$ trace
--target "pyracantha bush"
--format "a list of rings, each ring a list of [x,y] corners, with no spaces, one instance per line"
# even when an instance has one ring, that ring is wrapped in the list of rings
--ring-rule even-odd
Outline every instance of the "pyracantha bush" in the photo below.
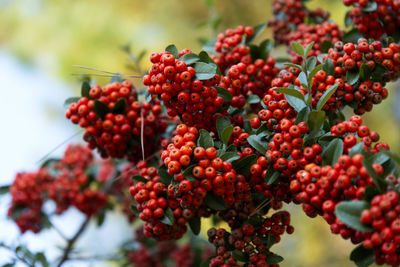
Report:
[[[285,203],[299,204],[308,217],[322,216],[329,225],[332,232],[358,245],[349,256],[360,267],[374,263],[400,266],[400,181],[396,155],[390,151],[388,144],[379,141],[379,134],[364,125],[360,116],[388,97],[387,83],[395,81],[400,77],[400,62],[398,1],[344,0],[344,5],[353,7],[346,17],[346,26],[354,26],[351,30],[340,29],[337,23],[328,20],[329,13],[321,9],[309,10],[301,0],[275,0],[273,4],[273,19],[253,27],[241,25],[218,34],[210,54],[204,51],[197,54],[188,49],[179,50],[173,45],[150,55],[150,70],[142,77],[145,88],[136,90],[130,81],[121,79],[122,75],[115,74],[110,83],[102,87],[83,82],[81,97],[69,99],[66,117],[86,130],[83,136],[89,147],[70,146],[62,159],[48,162],[37,172],[18,174],[10,190],[13,199],[8,213],[22,230],[40,231],[46,219],[43,209],[44,200],[54,200],[58,214],[73,206],[91,218],[104,219],[105,211],[119,205],[131,222],[137,216],[143,224],[136,236],[141,248],[124,250],[129,263],[138,266],[165,266],[168,253],[176,266],[220,266],[278,266],[284,258],[271,251],[272,246],[280,241],[284,233],[293,233],[289,212],[281,210]],[[208,240],[215,249],[202,253],[191,251],[193,244],[182,246],[175,244],[189,231],[198,236],[203,218],[211,218],[215,225],[207,231]],[[272,28],[273,40],[255,41],[268,25]],[[289,58],[282,60],[273,45],[286,45]],[[91,153],[95,148],[105,160],[99,160]]]

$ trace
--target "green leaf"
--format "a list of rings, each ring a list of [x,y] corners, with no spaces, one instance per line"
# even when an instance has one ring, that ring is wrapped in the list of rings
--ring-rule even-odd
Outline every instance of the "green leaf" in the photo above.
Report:
[[[352,157],[357,154],[364,154],[365,150],[364,149],[364,144],[365,143],[361,142],[359,143],[358,143],[354,146],[353,146],[349,152],[349,156]]]
[[[199,58],[201,62],[208,63],[215,63],[211,57],[210,57],[206,51],[201,51],[199,54]]]
[[[309,54],[314,44],[314,41],[313,41],[307,45],[304,50],[304,55],[303,55],[305,58],[308,57]]]
[[[159,168],[158,172],[160,179],[160,180],[164,185],[168,186],[172,182],[174,178],[168,173],[167,168],[165,165],[163,165]]]
[[[280,175],[281,174],[277,171],[275,171],[271,174],[273,175],[268,175],[268,172],[265,178],[266,184],[269,185],[270,185],[276,182],[278,179]]]
[[[321,97],[317,104],[317,109],[318,111],[322,110],[322,109],[331,96],[334,94],[337,89],[339,85],[339,83],[337,83],[333,85],[326,91],[324,93]]]
[[[182,173],[183,176],[188,180],[192,182],[196,181],[198,180],[194,177],[192,172],[194,167],[197,165],[195,164],[194,164],[190,166],[185,169]]]
[[[263,138],[257,135],[250,135],[247,139],[248,143],[259,152],[263,154],[265,154],[267,151],[268,144],[267,142],[263,140]]]
[[[186,65],[190,65],[200,60],[199,56],[193,53],[188,53],[190,54],[185,54],[181,57],[178,59],[186,63]]]
[[[381,150],[380,153],[382,153],[386,155],[395,161],[399,164],[400,164],[400,157],[396,154],[393,152],[389,150]]]
[[[383,65],[379,64],[375,64],[375,66],[371,74],[371,80],[374,82],[382,82],[383,80],[384,73],[388,72],[387,71],[387,70]]]
[[[96,219],[97,219],[96,222],[98,227],[102,226],[105,220],[106,213],[103,209],[101,212],[99,212]]]
[[[204,199],[204,203],[210,208],[218,211],[220,210],[224,210],[226,209],[226,205],[225,201],[222,196],[218,196],[214,194],[214,193],[210,191],[210,193],[209,191]]]
[[[296,68],[302,70],[302,66],[297,64],[289,63],[284,63],[285,66]]]
[[[309,107],[305,106],[298,112],[298,113],[296,117],[295,123],[294,124],[296,125],[300,123],[301,122],[306,122],[308,120],[309,112],[310,112]]]
[[[115,104],[112,110],[113,113],[116,114],[123,114],[125,112],[126,108],[126,102],[124,98],[120,98]]]
[[[354,229],[363,232],[370,232],[374,229],[361,223],[360,218],[362,211],[370,208],[370,204],[365,201],[356,201],[344,201],[338,204],[335,209],[335,214],[341,222]]]
[[[200,217],[196,217],[198,216],[194,217],[193,217],[188,220],[190,228],[193,233],[193,234],[198,235],[200,233],[201,227],[201,221]]]
[[[110,80],[110,83],[119,82],[123,82],[123,77],[122,79],[121,73],[117,73],[113,74],[113,75]]]
[[[310,130],[310,132],[314,131],[315,130],[319,130],[323,124],[325,120],[325,112],[323,111],[311,110],[308,117],[308,122]]]
[[[196,79],[201,80],[207,80],[212,78],[216,75],[217,71],[217,65],[213,63],[211,63],[197,62],[196,64],[195,62],[194,68],[196,72]]]
[[[73,103],[74,103],[79,101],[80,97],[72,97],[68,98],[65,100],[63,106],[64,104],[64,108],[68,108],[72,102]]]
[[[306,74],[302,71],[302,73],[301,71],[298,77],[299,80],[301,85],[305,88],[307,89],[308,87],[308,82]]]
[[[140,215],[140,213],[135,205],[131,205],[130,207],[133,214],[137,217],[141,216]]]
[[[82,83],[81,90],[81,96],[84,97],[90,98],[89,92],[90,92],[91,87],[89,83],[90,82],[85,81]]]
[[[267,249],[271,248],[276,242],[276,237],[272,234],[268,234],[263,241],[264,244],[266,245]]]
[[[222,160],[230,163],[240,158],[239,154],[236,152],[227,152],[223,153],[220,157]]]
[[[222,87],[216,86],[215,87],[217,91],[219,96],[223,98],[224,102],[230,102],[232,99],[232,94],[226,89]]]
[[[55,163],[59,161],[59,159],[55,158],[49,158],[45,160],[40,166],[41,168],[48,167],[53,163]]]
[[[178,59],[179,57],[179,55],[177,47],[173,44],[169,45],[165,48],[165,51],[169,52],[169,53],[175,57],[175,59]]]
[[[330,58],[327,58],[324,63],[322,69],[323,70],[325,71],[327,75],[333,75],[335,74],[333,62]]]
[[[94,105],[94,110],[98,117],[99,116],[103,120],[106,115],[106,114],[110,112],[110,110],[106,104],[98,100],[95,100]]]
[[[321,49],[322,53],[326,53],[330,50],[329,49],[333,47],[333,45],[330,41],[326,40],[324,40],[321,46]]]
[[[0,195],[3,194],[7,194],[9,192],[10,186],[11,185],[3,185],[5,186],[0,186]]]
[[[34,263],[39,262],[42,267],[48,267],[49,265],[49,264],[44,253],[40,252],[36,254],[34,258]],[[37,266],[36,263],[35,266]]]
[[[253,35],[248,37],[246,35],[245,42],[246,44],[250,44],[255,38],[263,32],[267,25],[265,24],[267,23],[263,23],[259,24],[255,26],[254,27],[254,33]]]
[[[323,162],[323,166],[327,165],[331,165],[332,166],[337,162],[339,158],[343,153],[343,142],[340,138],[336,138],[330,142],[328,146],[325,147],[322,153]]]
[[[310,71],[314,69],[316,65],[317,61],[316,57],[315,56],[307,58],[306,64],[307,66],[307,70]]]
[[[290,105],[291,106],[298,112],[302,110],[304,107],[308,108],[304,101],[296,97],[289,95],[285,95],[286,100],[287,100]]]
[[[164,224],[171,225],[171,227],[174,223],[174,216],[172,211],[171,208],[168,207],[164,212],[164,215],[162,219],[161,220]]]
[[[305,102],[303,94],[300,91],[293,88],[279,87],[278,88],[274,88],[273,90],[283,94],[292,96],[297,98]]]
[[[216,54],[215,47],[216,39],[212,39],[212,40],[207,41],[202,47],[203,50],[210,53],[215,54]],[[201,52],[199,55],[200,56]]]
[[[229,141],[233,131],[233,126],[231,125],[227,127],[222,131],[221,137],[221,141],[225,144],[228,144]]]
[[[222,133],[225,128],[232,125],[228,117],[224,116],[221,116],[217,118],[216,123],[216,128],[218,133],[219,139],[222,139]]]
[[[361,244],[354,249],[353,250],[350,255],[350,259],[359,267],[367,267],[374,263],[374,250],[370,249],[367,249]]]
[[[350,42],[357,43],[358,39],[362,38],[364,36],[356,29],[358,28],[355,28],[351,30],[343,35],[342,40],[345,43]]]
[[[266,60],[268,58],[273,45],[272,41],[268,39],[267,39],[260,43],[259,48],[259,55],[261,59]]]
[[[375,163],[373,159],[374,159],[373,156],[366,156],[363,161],[363,164],[369,174],[372,178],[374,182],[374,183],[379,191],[382,192],[382,185],[384,182],[382,178],[377,175],[379,174],[377,174],[372,166],[373,163]]]
[[[198,141],[198,146],[200,146],[206,149],[214,146],[214,142],[209,132],[201,128],[199,132],[200,134]]]
[[[361,81],[362,80],[369,80],[371,74],[371,70],[369,66],[366,64],[362,64],[360,67],[360,71],[359,72]]]
[[[250,167],[257,162],[257,156],[253,154],[253,155],[246,156],[246,157],[241,159],[241,160],[233,162],[232,165],[232,166],[237,172],[238,173],[245,175],[249,174],[250,172]]]
[[[259,96],[254,94],[252,94],[248,96],[246,100],[247,103],[250,104],[256,104],[260,103],[261,100]]]
[[[267,254],[266,263],[269,264],[276,264],[283,261],[284,259],[284,258],[276,254],[269,254],[268,256]]]
[[[234,250],[233,252],[232,250],[232,256],[238,261],[243,262],[247,262],[248,260],[248,256],[243,252],[238,250]]]
[[[305,55],[304,54],[304,47],[300,44],[296,42],[292,42],[291,45],[292,50],[297,54],[301,56]]]
[[[147,183],[148,180],[142,176],[140,175],[135,175],[131,177],[132,181],[137,183],[138,182],[142,182]]]
[[[345,17],[345,26],[348,27],[349,27],[353,25],[353,21],[352,18],[351,18],[349,13],[351,12],[349,11],[347,11]]]
[[[365,190],[363,196],[366,201],[370,202],[373,198],[374,197],[379,194],[379,191],[373,186],[368,186],[364,188],[366,189]]]
[[[369,1],[367,7],[362,8],[362,11],[366,12],[370,12],[378,10],[377,9],[377,3],[372,1],[370,3]]]

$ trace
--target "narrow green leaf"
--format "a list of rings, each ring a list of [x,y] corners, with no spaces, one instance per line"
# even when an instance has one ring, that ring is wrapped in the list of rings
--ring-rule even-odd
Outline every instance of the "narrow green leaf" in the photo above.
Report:
[[[250,44],[255,38],[263,32],[267,25],[265,24],[267,23],[263,23],[259,24],[253,27],[254,29],[254,34],[252,36],[248,37],[246,37],[245,42],[246,44]]]
[[[171,227],[174,223],[174,216],[172,211],[171,208],[168,207],[164,212],[164,215],[162,219],[161,220],[164,224],[171,225]]]
[[[343,142],[340,138],[336,138],[330,142],[324,149],[321,156],[322,156],[323,160],[323,166],[327,165],[331,165],[332,166],[337,162],[339,158],[343,153]]]
[[[238,261],[243,262],[247,262],[248,260],[248,256],[243,252],[238,250],[234,250],[233,252],[232,250],[232,256]]]
[[[196,217],[198,216],[194,217],[193,217],[188,220],[191,231],[192,229],[193,234],[198,235],[200,233],[201,227],[201,221],[200,217]]]
[[[116,114],[123,114],[125,112],[126,108],[126,102],[124,98],[120,98],[115,104],[112,110],[113,113]]]
[[[260,43],[259,48],[259,55],[261,59],[266,60],[268,58],[273,45],[272,41],[268,39],[267,39]]]
[[[178,59],[186,63],[186,65],[190,65],[200,60],[199,56],[193,53],[188,53],[190,54],[185,54],[181,57]]]
[[[303,108],[307,107],[308,108],[305,102],[302,100],[296,97],[289,95],[285,95],[286,100],[287,100],[290,105],[291,106],[298,112],[300,112]]]
[[[218,196],[214,194],[214,193],[210,191],[210,193],[209,191],[204,199],[204,203],[210,208],[218,211],[220,210],[224,210],[226,209],[226,205],[225,201],[222,196]]]
[[[327,58],[324,63],[322,69],[323,70],[325,71],[327,75],[333,75],[335,74],[333,62],[330,58]]]
[[[81,89],[81,96],[84,97],[90,98],[90,97],[89,93],[91,88],[90,84],[86,81],[85,80],[82,84]]]
[[[98,100],[95,100],[94,105],[94,110],[98,117],[99,116],[103,120],[106,115],[106,114],[110,112],[110,110],[107,105],[102,102]]]
[[[366,12],[370,12],[378,10],[377,9],[377,3],[372,1],[370,3],[369,1],[367,7],[362,8],[362,11]]]
[[[314,56],[312,57],[307,58],[306,65],[307,65],[307,69],[309,72],[315,68],[317,61],[316,57]]]
[[[233,162],[232,165],[232,166],[237,172],[238,173],[245,175],[249,174],[250,172],[250,167],[257,162],[257,156],[253,154],[254,155],[250,155],[238,161]]]
[[[233,126],[231,125],[229,126],[227,126],[222,132],[221,136],[221,140],[224,144],[228,144],[229,141],[233,131]]]
[[[323,124],[325,120],[325,112],[323,111],[312,110],[309,114],[308,118],[308,122],[310,130],[310,132],[314,131],[315,130],[319,130]]]
[[[365,152],[364,148],[364,144],[365,143],[361,142],[359,143],[358,143],[354,146],[353,146],[349,152],[349,156],[352,157],[356,154],[363,154]]]
[[[169,52],[169,53],[175,57],[175,59],[178,59],[179,57],[179,55],[177,47],[173,44],[169,45],[165,48],[165,51]]]
[[[280,173],[276,171],[274,171],[273,174],[267,177],[266,178],[265,180],[267,185],[270,185],[276,182],[278,179],[280,175]]]
[[[366,64],[362,64],[360,67],[359,76],[360,74],[360,79],[363,80],[368,80],[370,79],[371,71],[370,67]]]
[[[353,22],[352,17],[351,19],[349,12],[350,14],[350,10],[346,12],[345,19],[345,26],[348,27],[352,26],[353,24]]]
[[[302,73],[301,71],[298,77],[299,80],[301,85],[305,88],[307,89],[308,87],[308,82],[306,74],[302,71]]]
[[[301,122],[307,122],[308,118],[308,117],[310,110],[307,106],[304,106],[298,113],[296,117],[295,124],[296,125],[300,123]]]
[[[3,185],[5,186],[0,186],[0,195],[3,194],[5,194],[9,192],[10,185]]]
[[[223,98],[224,102],[230,102],[232,99],[232,94],[226,89],[222,87],[216,86],[215,87],[217,90],[219,96]]]
[[[299,91],[293,88],[279,87],[278,88],[274,88],[273,90],[283,94],[292,96],[297,98],[305,102],[303,94]]]
[[[301,70],[302,68],[302,66],[297,64],[289,63],[284,63],[285,66],[296,68]]]
[[[322,53],[326,53],[330,50],[329,49],[333,47],[333,45],[330,41],[326,40],[324,40],[321,46],[321,49]]]
[[[214,142],[209,132],[201,128],[199,132],[200,134],[198,141],[198,145],[201,146],[206,149],[214,146]]]
[[[267,254],[266,263],[269,264],[276,264],[283,261],[285,259],[281,256],[276,254],[269,254],[268,256]]]
[[[194,68],[196,72],[196,79],[201,80],[207,80],[213,78],[217,73],[217,65],[213,63],[211,63],[197,62],[196,64],[195,62]]]
[[[335,93],[339,85],[339,83],[337,83],[333,85],[326,91],[324,93],[321,97],[317,104],[317,109],[318,111],[322,110],[322,109],[331,96]]]
[[[197,165],[194,164],[188,167],[184,170],[183,169],[182,175],[188,180],[192,182],[196,181],[198,180],[194,177],[192,172],[194,167]]]
[[[256,135],[250,135],[247,139],[248,143],[259,152],[263,154],[265,154],[267,151],[268,144],[266,141],[262,140],[262,138]]]
[[[350,31],[345,33],[342,38],[342,41],[346,43],[349,42],[357,43],[358,39],[363,38],[363,35],[356,29],[358,28],[355,28],[351,30]]]
[[[110,83],[118,82],[122,83],[120,82],[123,82],[123,77],[122,79],[121,73],[115,73],[110,79]]]
[[[236,152],[226,152],[224,153],[219,157],[223,160],[230,163],[240,158],[239,154]]]
[[[304,55],[303,55],[305,58],[308,57],[309,54],[314,44],[314,41],[313,41],[305,47],[304,51]]]
[[[291,45],[292,50],[297,54],[301,56],[305,55],[304,54],[304,47],[300,44],[296,42],[292,42]]]
[[[174,178],[168,173],[167,168],[165,165],[163,165],[159,168],[158,172],[160,179],[160,180],[163,184],[167,186],[171,183]]]
[[[68,108],[72,102],[73,103],[74,103],[79,101],[80,97],[69,97],[71,98],[67,98],[64,102],[64,108]]]
[[[247,103],[250,104],[256,104],[260,103],[261,100],[259,96],[254,94],[252,94],[248,96],[246,100]]]
[[[360,218],[362,211],[370,208],[370,204],[365,201],[360,201],[344,201],[338,204],[335,209],[335,214],[341,222],[354,229],[363,232],[370,232],[374,229],[370,227],[361,223]]]
[[[137,183],[138,182],[142,182],[147,183],[148,180],[142,176],[140,175],[135,175],[131,177],[132,181]]]
[[[359,267],[367,267],[374,263],[374,251],[371,249],[367,249],[361,244],[354,249],[353,250],[350,255],[350,259]]]
[[[374,182],[374,183],[379,191],[382,192],[382,185],[384,182],[382,178],[377,175],[379,174],[377,174],[372,166],[373,162],[374,164],[373,157],[369,156],[366,156],[363,161],[363,164],[369,174],[372,178]]]

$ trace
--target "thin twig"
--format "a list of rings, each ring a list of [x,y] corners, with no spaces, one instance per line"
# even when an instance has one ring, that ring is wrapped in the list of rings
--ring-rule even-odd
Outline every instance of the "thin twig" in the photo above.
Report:
[[[83,131],[84,130],[79,130],[79,131],[75,133],[71,136],[69,137],[65,140],[55,147],[49,152],[42,157],[42,158],[38,160],[35,164],[38,164],[44,160],[55,151],[63,145],[72,139],[76,136],[82,133]]]
[[[68,240],[67,245],[67,246],[64,251],[63,255],[57,266],[57,267],[61,267],[69,258],[69,255],[72,250],[75,243],[82,233],[83,233],[87,226],[90,220],[90,217],[86,217],[85,221],[82,224],[78,230],[72,238]]]
[[[269,204],[272,200],[272,198],[270,199],[264,199],[264,201],[258,205],[255,209],[250,215],[250,217],[256,214],[257,213],[263,208]]]
[[[128,75],[116,73],[112,74],[105,74],[87,73],[73,73],[70,75],[77,76],[92,76],[109,77],[119,77],[136,78],[143,78],[143,76],[139,75]]]
[[[112,72],[96,68],[89,67],[80,65],[72,65],[72,67],[80,68],[85,69],[97,71],[111,74],[115,74]]]
[[[48,220],[51,226],[64,240],[68,240],[68,239],[62,231],[52,222],[51,221],[49,217],[49,220]]]

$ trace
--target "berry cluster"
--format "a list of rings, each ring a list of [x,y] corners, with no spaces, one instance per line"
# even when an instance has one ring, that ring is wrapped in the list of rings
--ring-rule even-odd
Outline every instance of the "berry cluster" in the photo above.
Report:
[[[162,110],[159,100],[153,99],[149,102],[142,103],[138,101],[138,96],[130,81],[126,80],[121,83],[115,82],[108,84],[102,88],[97,85],[92,86],[87,96],[83,96],[76,102],[71,103],[66,113],[66,117],[71,120],[74,124],[78,124],[85,129],[84,139],[88,144],[91,149],[98,149],[102,157],[122,158],[126,156],[131,161],[135,162],[142,158],[142,154],[140,142],[144,142],[145,155],[147,155],[156,148],[158,135],[164,133],[167,126],[166,117],[161,114]],[[142,130],[143,132],[143,141],[141,138]]]
[[[380,39],[384,35],[392,35],[396,28],[400,26],[400,21],[399,17],[400,11],[400,2],[397,0],[384,1],[380,0],[343,0],[344,5],[349,6],[353,6],[353,9],[349,11],[348,15],[357,27],[358,31],[362,33],[367,38]]]
[[[209,229],[207,233],[209,241],[216,247],[216,256],[211,259],[209,266],[213,267],[222,266],[240,266],[237,260],[237,253],[241,254],[240,261],[248,261],[250,267],[263,266],[279,266],[273,263],[269,258],[275,254],[269,252],[269,248],[275,243],[279,242],[281,238],[280,236],[286,232],[290,234],[293,233],[293,228],[290,224],[290,214],[284,210],[276,213],[262,221],[262,218],[259,225],[253,226],[252,224],[246,223],[241,227],[233,229],[231,233],[222,228],[218,229],[213,228]]]
[[[384,86],[386,81],[399,77],[399,67],[400,60],[399,45],[392,43],[387,47],[383,47],[382,42],[375,41],[370,44],[365,40],[360,39],[357,44],[337,42],[328,52],[328,57],[333,64],[334,68],[334,72],[329,74],[334,76],[334,78],[343,80],[344,84],[340,86],[340,91],[335,92],[336,100],[342,101],[344,105],[349,105],[353,107],[356,114],[361,114],[371,110],[374,104],[379,104],[383,99],[387,98],[388,94],[387,90]],[[358,79],[348,80],[351,74],[359,75]]]
[[[173,117],[179,115],[182,120],[189,125],[194,125],[200,128],[210,128],[214,123],[215,115],[224,103],[223,99],[218,93],[215,87],[220,80],[220,76],[216,74],[214,77],[207,80],[201,80],[197,79],[195,70],[189,63],[189,67],[184,61],[174,57],[171,53],[166,52],[153,53],[150,58],[152,65],[148,74],[144,76],[143,81],[144,85],[148,86],[149,94],[160,96],[167,110],[167,114]],[[192,52],[187,48],[178,53],[180,57]]]
[[[375,196],[371,201],[371,208],[363,211],[360,218],[361,222],[372,227],[375,231],[367,237],[363,242],[364,247],[368,249],[373,249],[375,254],[374,256],[378,265],[388,264],[394,266],[400,265],[400,258],[398,253],[400,246],[400,211],[399,196],[396,191],[389,191],[384,194]]]
[[[288,35],[289,43],[295,42],[299,43],[304,46],[313,42],[315,42],[309,54],[309,57],[314,56],[320,55],[323,51],[323,46],[324,42],[334,43],[340,40],[342,34],[337,24],[333,22],[324,22],[321,24],[312,25],[302,24],[298,25],[297,31],[293,32]],[[300,56],[292,52],[292,57],[291,61],[298,64],[301,63],[302,59]]]
[[[22,233],[30,230],[35,233],[39,232],[42,228],[42,215],[43,198],[48,184],[51,183],[52,179],[47,169],[42,168],[36,172],[28,173],[19,173],[17,174],[13,183],[10,188],[10,192],[12,199],[11,207],[9,207],[8,214],[16,223]]]

